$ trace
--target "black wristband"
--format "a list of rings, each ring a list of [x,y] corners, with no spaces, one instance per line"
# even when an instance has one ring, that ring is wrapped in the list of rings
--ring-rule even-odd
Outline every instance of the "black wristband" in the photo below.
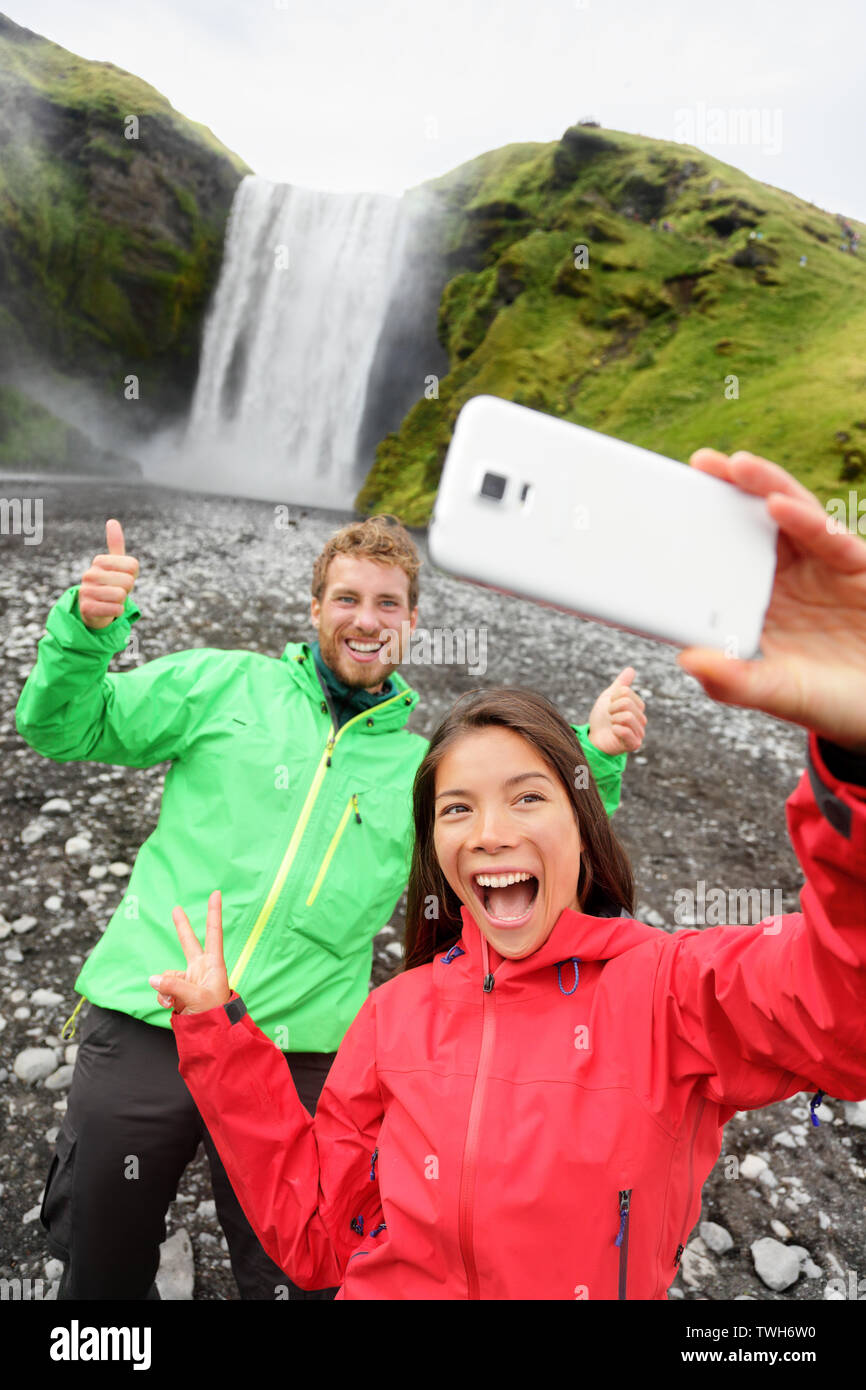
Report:
[[[231,1024],[237,1023],[247,1012],[245,1004],[241,998],[238,997],[227,1002],[223,1007]]]

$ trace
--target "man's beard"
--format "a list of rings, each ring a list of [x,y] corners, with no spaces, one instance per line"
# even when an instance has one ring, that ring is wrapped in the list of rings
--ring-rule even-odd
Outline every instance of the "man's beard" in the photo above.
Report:
[[[388,663],[381,662],[377,656],[376,660],[367,664],[354,662],[347,654],[343,645],[344,639],[325,632],[320,628],[318,635],[319,645],[322,659],[346,685],[358,689],[370,689],[381,684],[390,677],[396,667]]]

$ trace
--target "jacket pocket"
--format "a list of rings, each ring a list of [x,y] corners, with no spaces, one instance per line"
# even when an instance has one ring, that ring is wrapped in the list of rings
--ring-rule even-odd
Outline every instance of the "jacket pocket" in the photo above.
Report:
[[[336,830],[331,839],[320,865],[306,901],[306,906],[311,906],[317,897],[332,859],[353,811],[359,823],[360,817],[357,794],[353,793],[346,804]]]
[[[56,1257],[68,1262],[72,1231],[72,1203],[76,1137],[64,1120],[57,1137],[54,1154],[46,1182],[40,1210],[40,1222],[47,1233],[49,1246]]]
[[[694,1153],[695,1143],[701,1119],[706,1103],[706,1097],[701,1097],[697,1109],[690,1141],[688,1160],[688,1187],[686,1205],[680,1237],[674,1259],[674,1267],[678,1269],[684,1248],[686,1237],[688,1233],[687,1222],[692,1202],[694,1187]]]

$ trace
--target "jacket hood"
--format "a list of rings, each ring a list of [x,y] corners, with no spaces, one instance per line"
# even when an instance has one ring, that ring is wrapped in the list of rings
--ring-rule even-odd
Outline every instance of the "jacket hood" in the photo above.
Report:
[[[391,698],[371,707],[364,720],[359,721],[359,729],[364,732],[384,732],[401,728],[407,721],[420,699],[418,692],[408,684],[396,669],[389,675],[395,692]],[[279,659],[284,662],[292,678],[311,700],[321,703],[323,692],[311,647],[307,642],[287,644]]]
[[[519,960],[503,959],[508,979],[527,976],[568,960],[589,961],[606,961],[657,937],[660,930],[626,916],[596,917],[565,908],[558,918],[548,938],[534,953]],[[468,908],[464,904],[461,908],[463,927],[459,945],[467,956],[466,967],[470,974],[482,980],[489,970],[488,944]]]

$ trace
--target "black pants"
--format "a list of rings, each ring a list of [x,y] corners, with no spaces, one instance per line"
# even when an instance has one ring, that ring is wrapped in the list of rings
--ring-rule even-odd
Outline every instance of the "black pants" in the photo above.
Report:
[[[246,1219],[211,1138],[178,1069],[178,1052],[173,1032],[122,1013],[90,1004],[80,1030],[80,1043],[68,1100],[47,1181],[40,1215],[52,1253],[65,1263],[57,1300],[143,1300],[160,1298],[154,1281],[159,1262],[159,1245],[166,1239],[165,1217],[184,1171],[203,1141],[209,1159],[216,1210],[228,1245],[232,1268],[242,1299],[334,1299],[337,1289],[306,1292],[295,1286],[265,1252]],[[284,1054],[301,1101],[312,1114],[335,1054]]]

